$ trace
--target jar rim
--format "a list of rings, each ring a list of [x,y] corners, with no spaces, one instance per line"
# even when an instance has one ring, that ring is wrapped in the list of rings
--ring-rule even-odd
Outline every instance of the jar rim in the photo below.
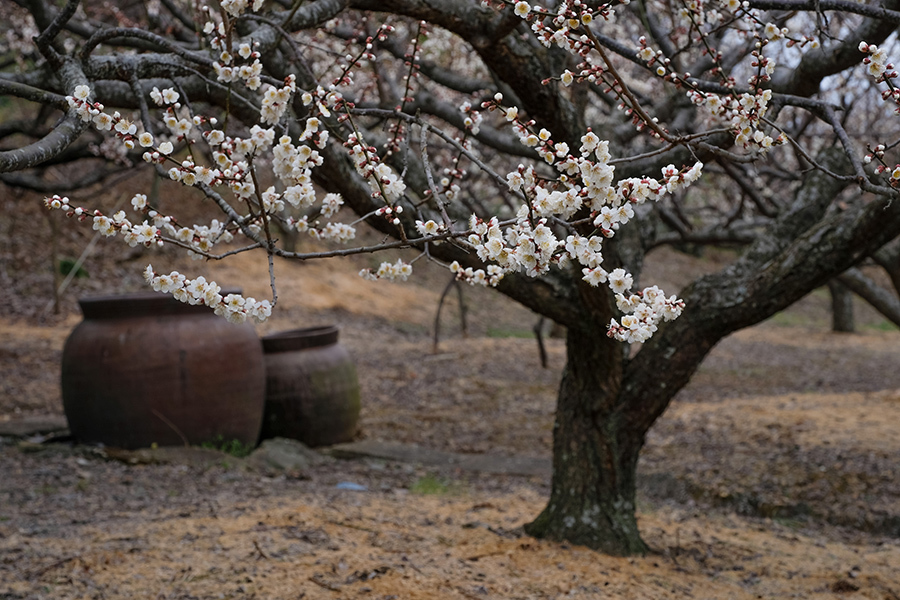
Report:
[[[261,338],[264,352],[271,353],[294,351],[337,344],[338,342],[340,328],[336,325],[324,325],[288,330],[269,334]]]
[[[204,304],[192,305],[177,300],[170,294],[152,291],[131,293],[79,297],[78,302],[83,314],[86,319],[99,319],[186,314],[207,314],[214,316],[213,312]],[[240,294],[240,288],[223,288],[220,292],[223,296],[231,293]]]

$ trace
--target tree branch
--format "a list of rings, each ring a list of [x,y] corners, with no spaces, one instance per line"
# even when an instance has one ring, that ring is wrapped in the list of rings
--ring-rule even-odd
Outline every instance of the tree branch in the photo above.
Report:
[[[43,138],[22,148],[0,152],[0,173],[6,173],[32,167],[42,163],[62,153],[74,142],[89,125],[71,112]],[[65,56],[61,61],[58,74],[66,90],[74,90],[75,86],[88,83],[87,79],[74,59]]]

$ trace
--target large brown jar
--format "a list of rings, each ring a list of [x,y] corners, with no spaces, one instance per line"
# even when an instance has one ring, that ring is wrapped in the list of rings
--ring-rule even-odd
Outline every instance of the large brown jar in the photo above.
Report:
[[[126,448],[236,441],[255,446],[260,429],[264,403],[265,373],[260,341],[251,325],[233,325],[204,306],[185,304],[159,292],[128,295],[88,298],[79,300],[85,318],[68,337],[63,351],[62,366],[63,404],[72,434],[80,442]]]
[[[296,439],[309,446],[321,446],[350,441],[356,433],[360,409],[360,392],[355,366],[347,350],[338,343],[338,329],[335,325],[287,331],[262,337],[266,368],[266,402],[262,438],[281,437]]]

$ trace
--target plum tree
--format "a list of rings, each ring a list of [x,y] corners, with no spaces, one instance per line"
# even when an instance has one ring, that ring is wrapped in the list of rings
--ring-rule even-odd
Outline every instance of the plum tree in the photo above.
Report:
[[[133,245],[172,244],[210,259],[250,250],[299,260],[408,247],[474,285],[487,285],[567,328],[567,362],[558,395],[551,498],[527,530],[531,535],[569,541],[619,555],[645,552],[635,518],[635,472],[646,434],[714,345],[729,333],[759,322],[881,249],[900,233],[899,168],[892,161],[898,129],[891,112],[900,101],[890,58],[900,14],[894,0],[875,5],[841,0],[561,0],[533,6],[523,1],[429,0],[227,0],[208,6],[189,0],[82,6],[78,1],[19,0],[2,5],[5,36],[0,93],[33,110],[32,117],[0,124],[0,176],[6,184],[47,192],[47,204]],[[207,225],[186,226],[175,214],[162,214],[136,189],[130,213],[106,214],[59,195],[123,170],[122,161],[193,188],[219,212]],[[646,255],[663,244],[731,243],[743,249],[733,263],[668,297],[655,286],[637,286]],[[158,273],[150,266],[145,273],[152,286],[188,302],[207,304],[232,320],[265,319],[278,299],[273,272],[271,302],[226,295],[201,276]],[[41,166],[81,161],[80,176],[64,181],[41,178]],[[413,266],[401,260],[361,274],[371,278],[407,278]],[[385,242],[369,246],[354,244],[356,228],[362,221],[387,235]],[[333,245],[305,253],[281,242],[304,233]],[[237,236],[249,241],[217,249]]]

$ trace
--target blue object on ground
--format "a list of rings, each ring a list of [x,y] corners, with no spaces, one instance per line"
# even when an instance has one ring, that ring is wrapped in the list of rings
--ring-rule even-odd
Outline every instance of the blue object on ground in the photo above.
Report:
[[[367,487],[363,485],[351,482],[345,482],[347,481],[338,483],[335,487],[338,489],[356,491],[367,491]]]

